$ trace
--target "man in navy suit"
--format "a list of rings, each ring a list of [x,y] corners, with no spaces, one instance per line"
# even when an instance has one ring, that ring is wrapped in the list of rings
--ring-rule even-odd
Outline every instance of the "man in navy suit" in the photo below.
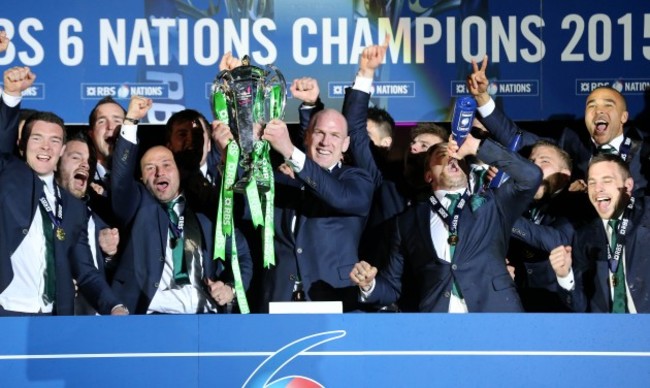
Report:
[[[91,209],[110,225],[115,226],[117,222],[111,205],[110,179],[113,151],[119,128],[122,124],[126,113],[125,109],[114,99],[110,95],[99,100],[89,115],[87,136],[91,139],[95,154],[94,175],[90,178],[89,203]]]
[[[561,287],[563,301],[575,311],[579,312],[614,313],[650,313],[650,257],[648,253],[650,246],[650,203],[647,197],[632,197],[635,183],[627,163],[616,155],[605,154],[594,157],[590,163],[587,178],[589,200],[599,216],[589,224],[578,230],[572,245],[561,245],[551,251],[549,258]]]
[[[635,196],[648,194],[648,177],[650,173],[650,146],[638,129],[629,126],[625,127],[629,117],[624,96],[614,88],[606,86],[594,89],[587,98],[584,119],[588,134],[579,134],[569,129],[563,130],[557,144],[569,153],[574,163],[573,179],[577,179],[570,186],[570,191],[586,191],[585,177],[590,159],[598,153],[616,153],[630,164],[630,170],[635,182]],[[489,81],[485,74],[487,63],[487,56],[480,67],[473,61],[474,71],[468,79],[468,88],[477,101],[482,123],[500,143],[507,144],[520,129],[497,108],[487,91]],[[521,148],[530,146],[539,140],[539,136],[522,130]]]
[[[140,161],[142,184],[133,179],[138,159],[137,124],[150,108],[152,103],[150,99],[133,96],[116,145],[111,182],[113,208],[122,225],[130,225],[131,233],[113,279],[113,288],[135,314],[158,313],[207,313],[220,311],[234,299],[233,275],[223,262],[212,260],[213,237],[213,224],[202,214],[193,212],[182,191],[178,168],[171,151],[164,146],[155,146],[146,151]],[[242,282],[242,292],[250,283],[252,263],[244,238],[237,238],[237,246]],[[226,246],[226,253],[229,258],[230,246],[230,242]]]
[[[583,193],[574,193],[567,190],[570,179],[572,164],[569,154],[550,141],[540,140],[533,146],[529,159],[542,170],[543,179],[530,206],[514,224],[507,256],[510,268],[514,271],[515,281],[525,310],[535,312],[568,311],[558,294],[556,277],[548,259],[549,252],[557,246],[571,243],[574,233],[574,228],[584,222],[580,216],[585,213],[577,210],[590,205],[583,206]]]
[[[73,278],[88,301],[102,314],[128,314],[128,310],[119,302],[101,274],[93,264],[87,233],[86,209],[83,203],[54,182],[54,171],[64,149],[65,133],[63,121],[56,115],[46,112],[34,113],[25,124],[19,148],[24,160],[19,159],[12,154],[17,135],[17,120],[22,92],[34,83],[35,75],[26,67],[14,67],[4,72],[4,90],[2,94],[0,122],[0,205],[4,210],[0,218],[0,315],[22,315],[41,314],[72,315],[74,311],[75,288]]]
[[[420,312],[516,312],[523,311],[514,283],[506,269],[505,258],[512,225],[528,205],[540,184],[542,175],[538,167],[476,132],[482,141],[469,134],[459,150],[455,142],[438,144],[429,149],[425,179],[431,186],[431,195],[428,201],[419,202],[397,217],[388,265],[377,277],[377,269],[364,261],[357,264],[350,274],[351,279],[360,287],[363,300],[384,305],[395,302],[399,297],[405,282],[409,282],[418,291]],[[469,195],[466,163],[460,160],[469,155],[475,155],[481,160],[507,172],[511,178],[498,189],[490,189],[480,195]]]
[[[58,184],[77,198],[88,204],[88,183],[94,173],[95,157],[94,149],[91,142],[83,132],[79,132],[67,138],[64,151],[59,161],[55,176]],[[117,254],[119,240],[119,232],[117,228],[111,228],[94,212],[88,206],[87,211],[89,243],[95,267],[109,279],[116,261],[112,258]],[[97,313],[82,295],[77,295],[75,303],[75,315],[93,315]]]
[[[264,301],[291,301],[293,291],[303,287],[306,299],[314,301],[342,301],[344,311],[355,310],[357,306],[355,289],[349,279],[350,270],[358,260],[357,249],[362,230],[370,207],[374,185],[365,171],[341,164],[344,153],[350,145],[345,118],[338,112],[328,109],[317,112],[305,134],[305,154],[291,142],[286,124],[279,120],[272,120],[266,126],[263,136],[282,157],[290,168],[287,175],[276,175],[275,212],[275,249],[276,265],[268,271],[265,281]]]

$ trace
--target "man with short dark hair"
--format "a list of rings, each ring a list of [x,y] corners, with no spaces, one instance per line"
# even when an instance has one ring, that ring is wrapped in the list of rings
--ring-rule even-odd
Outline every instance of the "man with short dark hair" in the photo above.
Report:
[[[576,312],[614,313],[650,313],[649,285],[650,277],[650,257],[647,252],[650,247],[650,232],[647,225],[650,212],[648,197],[634,197],[634,182],[629,165],[616,155],[610,154],[595,155],[589,164],[587,179],[589,200],[598,214],[598,218],[578,230],[572,245],[563,244],[552,250],[549,256],[550,263],[555,271],[564,302]]]
[[[4,89],[1,99],[2,109],[7,115],[1,116],[0,127],[0,207],[5,209],[0,216],[0,305],[0,316],[37,315],[41,314],[72,315],[74,311],[75,287],[73,283],[74,278],[87,300],[102,314],[128,314],[128,310],[120,304],[100,272],[94,267],[88,241],[84,204],[57,184],[54,179],[54,171],[63,152],[66,135],[62,119],[50,112],[39,112],[31,115],[25,124],[20,144],[21,160],[12,153],[17,137],[17,118],[20,107],[21,93],[33,84],[35,77],[28,67],[14,67],[4,72]]]
[[[387,267],[380,271],[377,277],[377,268],[364,261],[359,262],[350,273],[351,280],[360,287],[363,301],[385,305],[396,302],[407,284],[416,289],[418,312],[518,312],[523,311],[515,286],[507,271],[504,259],[513,223],[528,205],[541,181],[541,173],[536,166],[481,135],[482,141],[469,134],[459,149],[455,142],[437,144],[428,150],[425,179],[430,185],[430,200],[417,203],[398,216],[390,245],[391,249]],[[468,155],[475,155],[480,159],[508,173],[512,177],[498,189],[489,189],[480,195],[472,194],[468,191],[467,166],[463,159]]]
[[[115,100],[111,97],[107,96],[98,101],[89,116],[89,121],[88,136],[92,141],[95,151],[96,164],[94,169],[96,173],[91,178],[90,203],[91,208],[107,222],[113,226],[116,222],[111,206],[110,191],[110,176],[113,150],[118,133],[117,132],[118,127],[124,123],[126,115],[124,108]]]
[[[59,161],[55,176],[58,184],[77,198],[87,203],[88,197],[89,180],[94,175],[95,153],[92,144],[84,132],[78,132],[67,139],[64,152]],[[86,215],[89,244],[94,266],[109,280],[117,260],[113,258],[117,253],[119,241],[119,232],[117,228],[111,228],[94,212],[88,206]],[[82,295],[77,295],[75,302],[75,315],[93,315],[97,313]]]
[[[648,194],[648,177],[650,173],[650,145],[638,129],[627,125],[629,117],[624,96],[614,88],[604,85],[593,90],[586,99],[584,121],[588,134],[580,135],[567,128],[563,130],[557,144],[569,153],[574,163],[573,182],[570,187],[570,191],[586,191],[585,179],[589,162],[594,155],[601,153],[615,153],[630,164],[630,170],[635,182],[635,195],[639,196]],[[508,144],[518,130],[523,133],[519,149],[533,145],[540,137],[532,133],[522,130],[500,110],[487,92],[489,81],[485,73],[488,60],[486,56],[480,67],[473,61],[473,72],[468,79],[468,89],[477,101],[480,119],[493,136],[502,144]]]

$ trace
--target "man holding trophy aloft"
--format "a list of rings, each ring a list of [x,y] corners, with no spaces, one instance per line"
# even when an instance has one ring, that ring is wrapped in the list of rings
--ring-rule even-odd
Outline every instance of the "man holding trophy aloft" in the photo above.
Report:
[[[257,120],[256,112],[272,112],[275,101],[284,101],[283,88],[276,88],[275,92],[267,92],[264,107],[252,108],[252,121],[253,155],[250,159],[252,164],[240,182],[251,191],[270,193],[274,204],[273,219],[269,220],[268,207],[264,213],[264,226],[274,228],[274,264],[265,260],[266,273],[264,279],[263,311],[268,308],[268,301],[290,301],[295,291],[304,290],[305,300],[320,301],[342,301],[344,311],[357,309],[357,290],[350,281],[349,272],[358,261],[357,250],[359,240],[370,206],[373,193],[373,183],[366,171],[342,164],[343,154],[349,146],[346,119],[338,112],[327,108],[314,116],[305,134],[305,153],[292,143],[286,123],[281,120],[281,116],[271,117],[265,125]],[[259,162],[260,157],[256,155],[256,148],[262,148],[263,157],[268,145],[282,156],[290,169],[287,173],[273,172],[275,178],[269,180],[269,188],[266,192],[265,173],[271,165],[267,162]],[[248,103],[248,92],[252,97],[256,90],[243,88],[243,95],[232,99],[232,87],[222,95],[231,94],[230,105],[227,110],[231,129],[233,113],[245,111],[240,107]],[[232,177],[223,184],[224,190],[241,190]],[[241,139],[242,126],[235,136],[243,149],[249,146]],[[266,257],[270,245],[265,231],[264,252]],[[256,137],[255,124],[263,128],[260,140]],[[224,210],[220,211],[221,221],[230,221]],[[252,209],[255,198],[248,194],[247,198]],[[267,206],[269,196],[260,201]],[[215,108],[215,116],[224,118]],[[228,150],[234,148],[232,140],[228,145]],[[226,166],[224,180],[230,172]],[[227,199],[221,203],[227,206]],[[234,100],[238,105],[232,106]]]

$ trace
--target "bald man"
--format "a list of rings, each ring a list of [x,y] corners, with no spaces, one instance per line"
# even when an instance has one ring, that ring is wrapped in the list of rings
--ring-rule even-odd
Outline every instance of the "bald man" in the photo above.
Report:
[[[207,216],[192,211],[184,194],[180,182],[179,171],[171,151],[167,147],[155,146],[146,151],[140,161],[141,183],[132,179],[138,163],[137,125],[123,125],[116,144],[111,183],[113,207],[121,223],[130,226],[131,230],[123,255],[113,279],[113,288],[123,299],[131,311],[136,314],[180,314],[225,312],[225,308],[235,299],[234,283],[229,263],[212,260],[213,245],[212,241],[213,225]],[[238,238],[238,253],[244,288],[249,284],[252,273],[252,261],[244,238]],[[145,115],[151,105],[151,100],[134,97],[129,106],[127,117],[138,120]],[[228,258],[230,249],[230,239],[226,247]]]

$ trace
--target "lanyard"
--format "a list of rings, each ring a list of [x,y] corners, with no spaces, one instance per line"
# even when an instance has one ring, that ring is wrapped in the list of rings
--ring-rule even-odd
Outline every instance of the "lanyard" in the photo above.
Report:
[[[632,141],[629,137],[625,136],[619,150],[619,155],[623,161],[629,161],[627,160],[630,155]]]
[[[48,215],[51,221],[55,228],[55,234],[57,238],[62,241],[65,239],[65,233],[62,227],[63,215],[62,206],[62,202],[60,189],[56,183],[53,183],[54,189],[55,203],[55,207],[56,211],[51,207],[49,203],[45,194],[45,185],[43,186],[44,190],[41,194],[39,200],[45,211]]]
[[[439,215],[443,222],[447,224],[449,228],[449,232],[450,236],[448,240],[450,245],[456,245],[458,241],[457,232],[459,219],[461,211],[464,207],[469,197],[467,189],[462,195],[455,208],[452,216],[450,216],[448,212],[436,197],[436,196],[432,194],[429,199],[432,210]]]
[[[184,228],[184,215],[178,216],[175,210],[174,211],[174,206],[180,202],[176,201],[171,207],[169,207],[167,212],[170,220],[170,231],[173,237],[172,240],[172,244],[175,245],[176,241],[182,236]],[[177,217],[177,223],[175,219],[176,219]]]
[[[629,203],[626,208],[620,223],[618,225],[617,230],[611,232],[616,234],[616,243],[613,252],[608,243],[608,250],[607,248],[609,266],[611,273],[615,274],[618,268],[620,258],[623,252],[624,247],[625,243],[625,238],[629,221],[629,215],[634,206],[635,199],[632,197]]]

